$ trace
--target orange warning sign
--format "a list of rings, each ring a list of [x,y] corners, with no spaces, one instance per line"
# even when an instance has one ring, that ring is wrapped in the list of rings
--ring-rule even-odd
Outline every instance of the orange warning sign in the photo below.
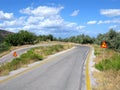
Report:
[[[14,57],[17,57],[17,53],[15,51],[13,54]]]
[[[101,48],[107,48],[108,47],[106,42],[104,40],[101,45]]]

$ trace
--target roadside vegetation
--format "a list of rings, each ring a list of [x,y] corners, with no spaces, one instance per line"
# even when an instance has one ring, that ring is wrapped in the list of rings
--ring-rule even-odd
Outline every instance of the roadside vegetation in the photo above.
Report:
[[[96,64],[95,63],[95,68],[100,71],[95,71],[93,74],[96,80],[97,85],[92,87],[93,90],[119,90],[120,88],[120,32],[116,32],[115,30],[111,29],[110,31],[104,34],[99,34],[96,39],[94,43],[98,45],[94,45],[96,58],[94,59],[96,60],[94,60]],[[101,41],[106,41],[108,47],[109,48],[105,49],[100,48],[101,43],[103,42]]]
[[[99,34],[96,39],[95,43],[99,45],[101,45],[102,40],[103,41],[106,41],[107,44],[109,49],[111,49],[115,51],[120,52],[120,32],[118,32],[112,29],[110,29],[109,32],[108,32],[104,34]]]
[[[108,49],[103,49],[99,47],[101,46],[95,45],[94,44],[95,53],[96,57],[94,61],[95,61],[96,65],[95,63],[95,68],[99,70],[101,72],[94,72],[93,74],[96,80],[97,86],[93,86],[93,88],[92,86],[93,90],[119,90],[120,88],[120,80],[119,82],[120,78],[120,53],[115,51],[116,50]]]
[[[95,38],[93,38],[87,35],[81,34],[81,35],[69,37],[70,38],[60,39],[59,40],[66,42],[72,42],[82,44],[93,44],[95,42]]]
[[[114,54],[111,58],[102,60],[101,62],[95,65],[96,68],[101,71],[110,70],[120,70],[120,55],[118,54]]]
[[[8,51],[10,49],[10,45],[9,45],[5,43],[1,43],[0,46],[0,53],[5,52],[3,51]]]
[[[34,62],[43,60],[44,59],[50,55],[63,50],[67,49],[72,47],[74,45],[68,44],[64,45],[56,45],[44,47],[43,46],[41,47],[34,48],[30,50],[26,53],[21,55],[20,57],[16,58],[12,61],[7,63],[0,66],[0,76],[6,75],[10,73],[9,72],[17,69],[21,67],[27,66],[29,64]]]
[[[0,43],[2,43],[4,41],[5,37],[6,37],[11,34],[15,34],[13,33],[5,30],[1,30],[0,28]]]
[[[0,57],[4,55],[4,54],[1,55],[1,53],[3,53],[7,54],[4,52],[7,52],[11,50],[12,47],[13,49],[13,45],[15,47],[20,46],[18,47],[25,45],[32,45],[43,42],[44,40],[45,42],[52,41],[56,41],[56,38],[49,34],[50,35],[41,35],[37,36],[33,33],[23,30],[22,30],[17,33],[8,33],[7,35],[5,34],[3,39],[3,35],[2,37],[1,34],[4,35],[2,34],[6,31],[2,30],[0,33],[0,40],[1,38],[2,40],[0,43]]]
[[[32,33],[27,31],[22,30],[17,33],[10,35],[7,37],[6,37],[5,41],[6,43],[11,45],[12,46],[24,45],[29,44],[34,44],[34,43],[36,39],[36,35]]]
[[[0,50],[1,50],[0,52],[3,52],[9,50],[8,45],[9,47],[14,46],[28,45],[32,45],[43,41],[56,41],[67,42],[71,42],[81,44],[96,44],[100,45],[102,41],[106,41],[108,45],[108,48],[111,49],[116,50],[114,51],[120,52],[120,32],[116,32],[115,30],[111,29],[106,33],[104,34],[99,34],[96,38],[88,36],[89,35],[81,34],[77,36],[73,36],[66,38],[57,38],[50,34],[48,35],[40,35],[38,36],[33,33],[30,32],[25,30],[22,30],[17,33],[10,34],[6,36],[2,42],[2,44],[0,44]],[[4,47],[4,51],[3,49],[2,47]]]

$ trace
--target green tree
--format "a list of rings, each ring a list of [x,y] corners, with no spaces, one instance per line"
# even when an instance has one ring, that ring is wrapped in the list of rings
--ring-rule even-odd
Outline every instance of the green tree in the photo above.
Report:
[[[15,46],[29,44],[34,44],[34,43],[36,39],[35,33],[34,35],[33,33],[26,31],[23,30],[19,31],[19,32],[8,36],[5,40],[5,42],[6,42],[11,45]]]
[[[115,30],[111,29],[106,33],[104,34],[99,34],[96,39],[96,43],[99,44],[101,44],[102,41],[106,41],[108,46],[108,48],[115,50],[120,52],[120,32],[116,32]]]
[[[48,40],[53,41],[54,38],[53,35],[49,34],[47,37]]]

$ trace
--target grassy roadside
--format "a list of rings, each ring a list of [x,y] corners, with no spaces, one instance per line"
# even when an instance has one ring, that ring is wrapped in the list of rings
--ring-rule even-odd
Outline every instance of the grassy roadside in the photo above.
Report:
[[[101,72],[95,72],[94,70],[93,74],[96,80],[97,84],[97,86],[92,87],[92,90],[119,90],[120,88],[120,53],[114,51],[109,49],[105,49],[105,50],[101,48],[99,47],[101,46],[94,45],[95,53],[96,57],[94,61],[95,61],[96,65],[95,63],[95,68],[99,70]]]
[[[11,62],[9,62],[5,64],[0,67],[0,76],[7,75],[9,74],[9,72],[17,69],[23,67],[27,66],[27,65],[36,61],[39,61],[44,59],[50,55],[63,50],[71,48],[73,45],[69,44],[65,44],[67,45],[56,45],[45,47],[37,47],[30,50],[26,53],[21,55],[20,57],[16,58]]]
[[[6,45],[3,43],[4,44],[0,44],[0,57],[1,57],[7,54],[16,49],[27,47],[32,46],[30,45],[15,46],[10,46]],[[41,42],[36,44],[36,45],[43,44],[65,44],[63,42],[55,41],[41,41]]]
[[[96,68],[101,71],[112,70],[120,70],[120,55],[114,54],[111,58],[103,60],[99,63],[95,65],[95,69]]]
[[[5,48],[0,46],[0,48],[2,48],[6,49],[6,50],[0,52],[0,57],[1,57],[7,54],[16,49],[22,48],[30,46],[31,45],[25,45],[21,46],[11,46],[7,49],[6,46]]]

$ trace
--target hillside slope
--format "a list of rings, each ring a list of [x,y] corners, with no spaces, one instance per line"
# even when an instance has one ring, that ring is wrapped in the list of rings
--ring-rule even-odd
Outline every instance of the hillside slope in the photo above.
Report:
[[[4,38],[10,34],[14,34],[13,33],[5,30],[1,30],[0,28],[0,44],[4,39]]]

